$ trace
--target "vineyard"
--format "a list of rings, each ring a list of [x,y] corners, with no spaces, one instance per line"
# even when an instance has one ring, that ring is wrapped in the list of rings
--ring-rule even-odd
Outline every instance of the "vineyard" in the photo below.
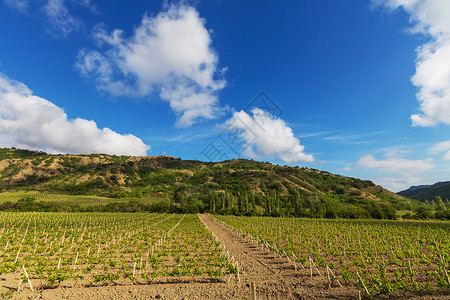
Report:
[[[450,291],[449,267],[450,257],[450,224],[446,222],[300,219],[295,218],[247,217],[143,213],[59,213],[37,212],[0,212],[0,296],[18,296],[33,297],[40,294],[41,298],[75,298],[80,299],[109,297],[111,293],[123,292],[117,298],[128,297],[132,291],[136,292],[135,298],[157,298],[190,297],[223,299],[236,298],[257,299],[261,297],[286,299],[311,297],[343,299],[354,298],[367,299],[393,297],[446,299]]]
[[[49,213],[0,213],[0,251],[1,255],[0,274],[7,281],[2,283],[0,293],[4,293],[22,284],[32,289],[45,289],[59,287],[73,287],[80,286],[87,287],[111,284],[120,285],[178,282],[215,282],[237,272],[235,265],[229,261],[224,250],[196,215],[151,214]]]
[[[89,206],[96,205],[104,205],[108,203],[122,203],[131,200],[137,201],[142,203],[146,203],[151,202],[155,199],[161,199],[159,198],[121,198],[119,199],[102,197],[93,195],[80,195],[58,194],[48,193],[30,192],[26,192],[22,191],[20,192],[12,192],[0,193],[0,204],[8,201],[12,202],[16,202],[27,197],[35,199],[35,201],[48,202],[61,203],[71,205]]]
[[[441,290],[445,294],[450,292],[449,270],[450,266],[450,224],[446,222],[409,222],[358,220],[321,220],[286,218],[265,218],[222,216],[214,216],[215,219],[255,243],[285,259],[297,270],[305,271],[312,277],[318,277],[332,285],[337,285],[360,290],[368,297],[392,294],[398,291],[432,292]]]

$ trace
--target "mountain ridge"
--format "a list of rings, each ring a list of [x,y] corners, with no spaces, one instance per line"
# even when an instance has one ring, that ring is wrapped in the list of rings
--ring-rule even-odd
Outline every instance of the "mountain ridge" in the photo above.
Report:
[[[151,195],[170,199],[182,208],[195,206],[201,211],[205,209],[218,210],[224,213],[249,213],[249,206],[253,213],[261,213],[271,215],[291,215],[321,217],[353,217],[379,215],[393,217],[392,211],[411,208],[413,201],[391,192],[369,181],[334,174],[314,169],[275,165],[265,162],[243,159],[236,159],[219,162],[207,162],[188,160],[167,156],[120,156],[101,154],[66,155],[27,150],[3,148],[0,151],[0,191],[33,190],[42,192],[105,196],[115,198]]]
[[[416,186],[411,186],[407,189],[403,191],[398,192],[398,193],[406,191],[413,191],[418,189],[427,188],[433,185],[418,185]]]
[[[403,191],[398,192],[397,194],[406,197],[424,202],[425,201],[430,201],[434,200],[437,195],[443,199],[450,199],[450,181],[442,181],[429,185],[413,186]]]

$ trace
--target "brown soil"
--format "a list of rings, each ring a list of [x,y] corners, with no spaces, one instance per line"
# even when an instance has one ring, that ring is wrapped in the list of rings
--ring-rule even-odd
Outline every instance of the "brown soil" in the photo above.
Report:
[[[0,171],[4,170],[5,168],[9,166],[10,162],[7,158],[6,160],[0,160]]]
[[[225,246],[230,258],[238,262],[239,268],[239,275],[233,275],[220,282],[196,282],[165,279],[149,284],[119,285],[110,285],[90,287],[81,287],[74,283],[71,288],[67,286],[51,289],[32,291],[25,282],[20,292],[16,292],[9,294],[16,299],[368,299],[367,295],[352,282],[345,282],[341,280],[342,287],[336,282],[329,282],[323,269],[320,276],[314,268],[312,278],[309,266],[295,265],[284,256],[279,256],[270,252],[260,245],[248,239],[244,238],[237,233],[214,220],[207,215],[198,215]],[[398,292],[391,296],[375,295],[375,298],[386,299],[448,299],[448,289],[429,294],[405,292]],[[9,289],[13,289],[12,285]]]

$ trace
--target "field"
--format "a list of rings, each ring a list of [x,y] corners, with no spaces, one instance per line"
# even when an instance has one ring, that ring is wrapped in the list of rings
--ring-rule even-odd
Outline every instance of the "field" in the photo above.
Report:
[[[33,298],[74,298],[78,299],[97,298],[188,298],[291,299],[314,298],[361,299],[399,297],[432,299],[446,299],[450,292],[449,267],[450,257],[449,222],[412,222],[356,220],[321,220],[309,219],[138,213],[56,213],[34,212],[0,212],[0,295],[4,297]]]
[[[90,287],[108,284],[124,285],[165,283],[173,281],[180,282],[213,282],[224,280],[224,276],[236,272],[234,265],[229,263],[224,251],[196,215],[97,213],[0,213],[0,244],[1,258],[0,273],[7,283],[3,287],[3,293],[18,287],[21,280],[28,285],[25,270],[33,286],[38,289],[64,288],[77,286]]]
[[[8,201],[12,202],[16,202],[25,197],[30,197],[34,199],[39,202],[44,202],[55,203],[63,205],[72,206],[77,205],[81,207],[93,206],[98,205],[105,205],[109,203],[123,203],[130,200],[135,201],[147,204],[162,200],[159,198],[148,197],[142,198],[109,198],[92,195],[80,195],[58,194],[49,193],[31,192],[23,192],[8,192],[0,193],[0,204]]]
[[[316,273],[322,278],[331,282],[361,289],[369,296],[395,293],[399,291],[431,291],[450,288],[449,270],[450,264],[450,224],[446,222],[416,222],[344,220],[324,220],[273,218],[259,218],[220,216],[214,217],[246,237],[262,245],[295,264],[295,268],[309,269],[311,277]]]

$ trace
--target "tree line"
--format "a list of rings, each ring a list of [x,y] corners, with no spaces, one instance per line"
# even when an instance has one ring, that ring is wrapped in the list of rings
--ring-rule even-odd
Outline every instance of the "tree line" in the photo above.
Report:
[[[317,193],[302,193],[297,190],[293,190],[287,195],[279,195],[275,189],[271,190],[264,195],[258,194],[248,190],[244,190],[233,193],[226,191],[219,191],[211,190],[207,193],[199,194],[192,193],[186,188],[181,187],[173,193],[171,198],[163,199],[148,204],[137,200],[129,200],[117,201],[103,204],[85,205],[56,201],[38,201],[32,196],[25,196],[15,202],[7,201],[0,204],[0,210],[5,211],[90,212],[149,212],[182,213],[206,213],[242,216],[304,217],[311,218],[337,218],[356,219],[361,218],[384,219],[395,219],[399,217],[406,219],[435,219],[450,220],[450,203],[448,199],[443,200],[438,195],[433,201],[424,203],[414,202],[406,208],[404,204],[363,200],[343,194],[325,195]],[[399,210],[409,210],[404,214],[399,216]]]

